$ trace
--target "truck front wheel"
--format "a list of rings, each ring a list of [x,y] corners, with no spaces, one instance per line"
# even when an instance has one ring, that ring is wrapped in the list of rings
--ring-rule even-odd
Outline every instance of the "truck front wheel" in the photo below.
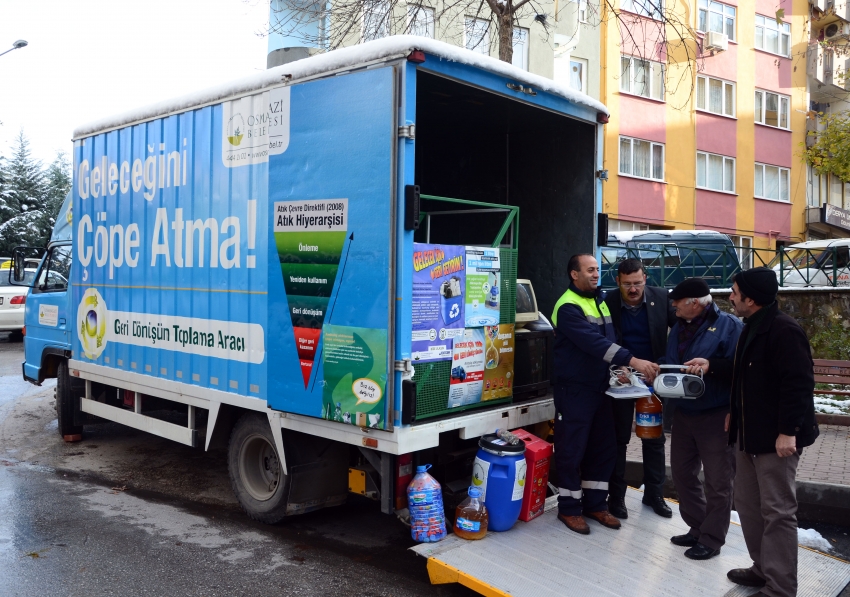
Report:
[[[65,441],[78,441],[82,439],[83,426],[75,425],[75,415],[79,418],[80,396],[84,391],[84,387],[79,380],[70,376],[67,361],[63,359],[59,364],[57,370],[56,407],[59,433]]]
[[[233,490],[240,504],[250,518],[264,523],[273,524],[282,520],[286,515],[287,498],[289,477],[283,473],[273,437],[267,418],[257,413],[247,413],[238,420],[231,434],[228,453],[228,468]]]

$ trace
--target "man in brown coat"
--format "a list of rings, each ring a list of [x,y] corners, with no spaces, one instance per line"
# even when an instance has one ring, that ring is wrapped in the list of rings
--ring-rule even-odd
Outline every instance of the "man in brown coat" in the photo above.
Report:
[[[728,425],[729,443],[738,445],[736,461],[735,502],[749,554],[753,561],[752,567],[730,570],[727,575],[733,582],[748,586],[764,587],[755,596],[794,597],[797,591],[797,505],[795,476],[802,448],[813,444],[819,432],[815,418],[813,397],[814,381],[811,351],[806,334],[793,318],[781,312],[776,301],[778,286],[774,270],[762,267],[740,272],[735,276],[730,300],[737,314],[744,317],[745,326],[738,343],[734,360],[731,409]]]

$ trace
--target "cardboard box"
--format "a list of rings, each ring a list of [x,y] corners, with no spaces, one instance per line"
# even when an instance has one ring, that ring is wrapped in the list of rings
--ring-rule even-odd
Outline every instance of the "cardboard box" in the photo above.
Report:
[[[544,509],[548,485],[549,469],[553,453],[553,446],[545,441],[522,429],[511,431],[524,442],[526,446],[525,456],[527,465],[526,482],[519,519],[527,522],[542,514]]]

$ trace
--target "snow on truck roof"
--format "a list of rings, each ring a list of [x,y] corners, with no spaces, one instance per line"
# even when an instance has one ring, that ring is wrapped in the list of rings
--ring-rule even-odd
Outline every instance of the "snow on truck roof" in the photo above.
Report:
[[[105,131],[222,101],[280,85],[285,81],[295,81],[324,73],[360,65],[378,60],[405,56],[414,50],[420,50],[442,59],[472,66],[531,85],[535,88],[564,98],[571,102],[609,115],[607,108],[600,102],[587,95],[545,77],[531,73],[495,58],[435,40],[416,36],[402,35],[389,37],[312,56],[193,93],[152,104],[85,124],[74,131],[73,138],[77,139]]]
[[[681,239],[684,237],[691,236],[695,238],[729,238],[724,233],[708,230],[673,230],[667,229],[664,230],[617,231],[609,233],[609,238],[614,238],[621,242],[627,242],[643,236],[676,238]]]

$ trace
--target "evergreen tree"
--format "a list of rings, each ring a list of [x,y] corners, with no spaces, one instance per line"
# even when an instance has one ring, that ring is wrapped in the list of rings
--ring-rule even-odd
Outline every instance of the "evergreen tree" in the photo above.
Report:
[[[2,194],[0,194],[0,256],[10,256],[13,248],[19,245],[44,245],[51,232],[43,230],[46,220],[48,186],[41,162],[32,157],[26,135],[21,131],[10,157],[4,161],[0,175],[3,180]]]

